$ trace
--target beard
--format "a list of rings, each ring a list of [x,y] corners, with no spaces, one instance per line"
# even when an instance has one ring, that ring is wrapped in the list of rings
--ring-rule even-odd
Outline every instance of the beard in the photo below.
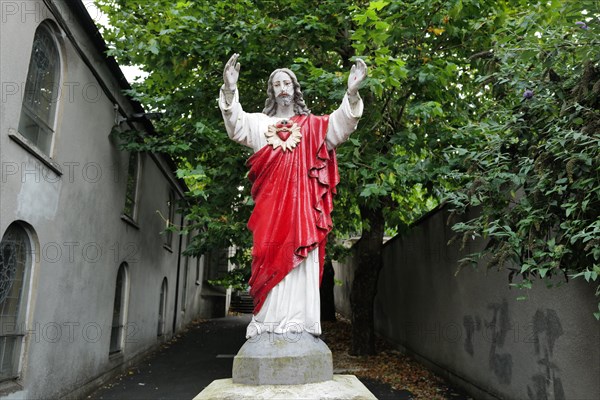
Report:
[[[276,104],[279,106],[283,106],[287,107],[288,106],[292,103],[293,99],[292,96],[288,96],[279,96],[275,98]]]

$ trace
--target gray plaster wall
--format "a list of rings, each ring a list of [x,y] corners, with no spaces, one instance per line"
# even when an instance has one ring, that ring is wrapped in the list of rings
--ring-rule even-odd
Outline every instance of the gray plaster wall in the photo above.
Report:
[[[539,281],[532,290],[524,291],[509,288],[506,271],[486,270],[482,264],[477,271],[469,267],[457,273],[458,260],[468,253],[480,249],[481,242],[472,240],[464,251],[459,252],[460,245],[447,246],[453,234],[446,222],[449,214],[444,210],[437,210],[422,220],[405,235],[394,238],[384,246],[384,266],[380,276],[374,308],[376,330],[383,336],[439,373],[469,391],[475,399],[592,400],[600,398],[600,323],[591,315],[598,309],[593,287],[582,280],[574,280],[558,288],[548,289]],[[353,276],[353,259],[334,265],[337,280],[342,282],[334,289],[337,310],[350,316],[349,293]],[[516,299],[525,295],[524,301]]]
[[[164,158],[150,154],[142,154],[136,222],[132,224],[122,218],[125,196],[129,153],[121,150],[111,132],[115,122],[114,99],[128,116],[134,112],[133,105],[122,95],[117,79],[106,65],[104,56],[98,53],[64,1],[53,2],[69,27],[70,39],[57,22],[58,17],[48,9],[43,1],[9,2],[18,9],[2,15],[0,27],[2,100],[0,104],[0,164],[2,168],[0,198],[0,235],[12,224],[17,222],[28,231],[33,249],[28,282],[25,288],[24,336],[19,379],[0,383],[0,399],[56,398],[77,392],[81,394],[173,335],[173,323],[178,331],[195,318],[212,316],[204,313],[211,300],[200,297],[201,285],[194,285],[195,275],[191,267],[187,289],[188,303],[184,313],[182,309],[182,266],[185,258],[179,254],[185,249],[185,238],[180,249],[178,236],[174,235],[172,247],[166,247],[163,231],[168,210],[169,191],[173,190],[180,199],[185,188],[177,181]],[[63,172],[59,175],[10,137],[18,128],[23,93],[35,30],[44,21],[51,22],[60,45],[62,65],[54,145],[49,159]],[[121,263],[127,263],[128,289],[124,347],[120,353],[109,355],[109,349],[117,273]],[[157,337],[160,291],[164,277],[168,283],[165,335]],[[92,61],[93,69],[84,63],[81,52]],[[190,258],[189,264],[195,268],[196,258]],[[174,223],[181,224],[181,216],[177,214]]]

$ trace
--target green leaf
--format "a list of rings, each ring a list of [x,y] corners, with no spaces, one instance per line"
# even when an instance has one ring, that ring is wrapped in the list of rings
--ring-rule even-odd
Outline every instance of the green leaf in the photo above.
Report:
[[[379,11],[391,3],[388,1],[371,1],[369,5],[369,8],[372,9]]]

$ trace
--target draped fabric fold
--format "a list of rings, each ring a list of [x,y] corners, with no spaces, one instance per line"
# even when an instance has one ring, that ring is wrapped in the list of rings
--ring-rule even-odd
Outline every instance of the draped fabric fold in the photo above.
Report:
[[[302,137],[300,143],[291,151],[287,151],[267,145],[250,157],[247,163],[250,169],[249,178],[252,183],[252,196],[256,204],[248,223],[249,229],[253,232],[252,273],[249,283],[250,293],[254,300],[254,315],[259,312],[268,294],[288,273],[305,259],[310,251],[319,248],[320,280],[322,276],[327,235],[332,229],[331,212],[333,208],[333,196],[339,180],[335,150],[328,150],[325,141],[329,120],[329,116],[297,115],[290,119],[300,126]]]

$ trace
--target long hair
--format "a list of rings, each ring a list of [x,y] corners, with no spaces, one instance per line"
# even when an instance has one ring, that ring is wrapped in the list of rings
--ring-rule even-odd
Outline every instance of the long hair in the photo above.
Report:
[[[300,85],[295,74],[290,70],[286,68],[280,68],[272,72],[268,81],[267,94],[268,96],[265,102],[265,106],[263,110],[263,113],[270,116],[275,116],[277,109],[277,104],[275,99],[275,95],[272,82],[275,75],[279,72],[283,72],[290,76],[294,89],[293,99],[294,107],[294,113],[297,115],[307,115],[311,112],[307,107],[303,99],[303,95],[301,91]]]

